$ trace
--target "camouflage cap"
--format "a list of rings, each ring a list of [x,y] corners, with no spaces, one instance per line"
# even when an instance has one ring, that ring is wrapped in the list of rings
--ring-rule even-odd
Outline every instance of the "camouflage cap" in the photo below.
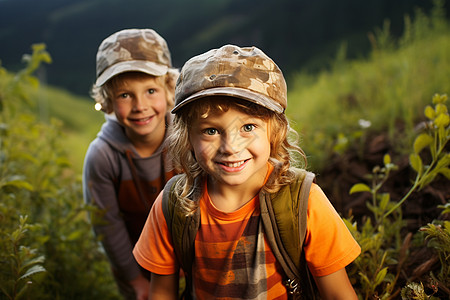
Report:
[[[168,69],[172,66],[171,61],[171,56],[166,41],[157,33],[151,29],[126,29],[117,32],[106,38],[99,46],[96,59],[96,72],[97,76],[96,85],[101,86],[109,79],[118,74],[129,71],[137,71],[156,76],[161,76],[167,73]]]
[[[218,49],[214,49],[192,58],[185,63],[182,69],[176,86],[175,97],[175,106],[171,113],[176,113],[180,108],[193,101],[204,97],[217,95],[235,97],[249,101],[258,104],[278,113],[283,113],[287,105],[287,86],[282,72],[275,62],[259,49],[255,47],[246,47],[242,48],[232,45],[226,45]]]

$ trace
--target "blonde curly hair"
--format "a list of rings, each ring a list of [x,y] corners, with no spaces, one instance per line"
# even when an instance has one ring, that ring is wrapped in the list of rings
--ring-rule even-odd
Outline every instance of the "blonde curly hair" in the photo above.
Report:
[[[137,75],[142,74],[142,76],[152,76],[145,73],[140,72],[136,71],[132,71],[123,73],[117,75],[108,80],[106,83],[101,86],[93,85],[90,95],[95,101],[101,105],[101,110],[108,114],[113,112],[112,97],[112,92],[121,82],[123,78],[124,74],[128,74],[132,73]],[[162,76],[153,76],[165,89],[167,101],[167,105],[170,109],[174,104],[174,99],[175,87],[179,74],[179,70],[174,68],[170,68],[166,74]]]
[[[288,119],[284,113],[276,113],[259,105],[235,98],[226,99],[211,101],[213,97],[207,97],[188,104],[176,113],[166,141],[169,155],[176,169],[182,173],[181,178],[175,187],[174,191],[179,200],[180,205],[187,215],[192,214],[198,208],[198,199],[201,195],[201,182],[207,175],[195,159],[189,139],[189,129],[193,121],[199,118],[204,118],[214,114],[225,112],[232,107],[244,113],[263,120],[268,123],[270,143],[270,157],[269,162],[274,166],[274,170],[263,188],[266,191],[272,193],[278,191],[281,187],[290,183],[295,179],[295,174],[290,170],[290,166],[306,167],[307,160],[303,150],[298,146],[299,134],[290,127]],[[296,160],[297,156],[301,159]]]

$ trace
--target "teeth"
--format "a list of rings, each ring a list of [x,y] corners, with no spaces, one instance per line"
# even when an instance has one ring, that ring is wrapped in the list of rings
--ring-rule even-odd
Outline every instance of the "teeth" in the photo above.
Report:
[[[140,122],[144,122],[148,120],[149,120],[150,117],[145,117],[147,118],[135,119],[135,121]]]
[[[228,163],[224,163],[225,166],[230,167],[236,168],[242,165],[243,163],[244,165],[244,161],[240,161],[242,162]]]

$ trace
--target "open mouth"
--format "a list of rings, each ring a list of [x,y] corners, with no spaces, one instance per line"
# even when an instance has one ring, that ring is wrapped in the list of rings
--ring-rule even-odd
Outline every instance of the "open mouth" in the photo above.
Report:
[[[148,116],[150,117],[140,118],[136,118],[130,119],[130,121],[138,123],[144,123],[149,121],[152,117],[153,116]]]
[[[219,162],[219,164],[220,164],[227,167],[232,168],[237,168],[243,165],[248,161],[250,160],[248,159],[245,160],[237,162]]]

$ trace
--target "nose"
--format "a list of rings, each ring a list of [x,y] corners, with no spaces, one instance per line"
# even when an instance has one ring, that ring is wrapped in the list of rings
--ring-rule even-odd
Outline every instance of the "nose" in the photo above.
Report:
[[[135,96],[135,98],[133,102],[133,112],[137,112],[144,111],[148,108],[147,103],[144,96]]]
[[[243,138],[241,137],[240,136],[238,132],[230,132],[222,134],[220,148],[221,153],[228,154],[233,154],[238,153],[242,150],[244,142]]]

